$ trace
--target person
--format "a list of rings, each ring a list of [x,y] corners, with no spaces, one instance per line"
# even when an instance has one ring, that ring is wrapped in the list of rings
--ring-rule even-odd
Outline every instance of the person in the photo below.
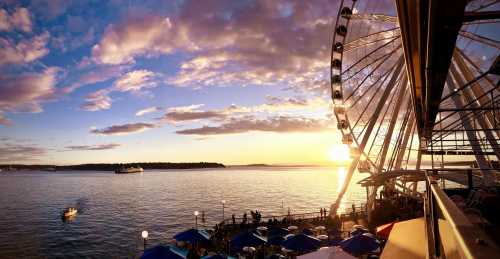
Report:
[[[247,216],[246,211],[243,215],[243,223],[246,224],[247,220]]]
[[[323,219],[323,208],[320,208],[320,219]]]
[[[232,224],[235,225],[236,223],[235,218],[235,214],[232,214]]]
[[[205,213],[206,212],[202,211],[202,223],[205,223]]]

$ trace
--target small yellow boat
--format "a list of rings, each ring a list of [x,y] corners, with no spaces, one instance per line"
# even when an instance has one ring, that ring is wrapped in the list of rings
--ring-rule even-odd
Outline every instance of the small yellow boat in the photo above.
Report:
[[[75,216],[77,213],[77,209],[72,207],[67,208],[63,213],[63,216],[66,218]]]

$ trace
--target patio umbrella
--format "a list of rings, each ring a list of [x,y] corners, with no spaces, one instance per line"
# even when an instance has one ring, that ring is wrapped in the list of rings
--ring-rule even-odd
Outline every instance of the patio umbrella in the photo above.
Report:
[[[289,233],[288,229],[280,228],[273,228],[268,231],[268,236],[284,236],[288,234],[289,234]]]
[[[352,236],[358,235],[370,232],[366,229],[362,228],[356,228],[354,229],[350,232],[351,237]]]
[[[328,243],[331,246],[337,246],[344,240],[339,236],[338,236],[334,237],[335,238],[329,240]]]
[[[314,235],[314,232],[311,230],[306,228],[302,230],[302,233],[308,235]]]
[[[380,247],[380,242],[369,233],[365,233],[363,234],[355,235],[349,238],[344,240],[339,244],[342,249],[347,252],[355,255],[359,255],[367,253],[375,250]]]
[[[322,247],[317,251],[310,253],[305,254],[297,257],[297,259],[327,259],[331,258],[340,259],[355,259],[357,258],[347,253],[341,249],[337,247]]]
[[[214,255],[209,255],[201,257],[201,259],[237,259],[234,257],[218,254]]]
[[[293,236],[283,241],[282,246],[286,248],[287,249],[292,250],[298,252],[304,252],[311,251],[316,249],[320,246],[321,242],[320,240],[311,236],[307,235],[301,233]]]
[[[258,246],[262,245],[266,243],[266,239],[263,237],[253,232],[245,232],[240,234],[233,238],[230,242],[231,246],[237,248],[241,249],[244,247],[254,246]]]
[[[177,241],[182,241],[192,243],[206,243],[210,242],[210,237],[208,233],[206,231],[202,230],[192,229],[176,234],[174,237]]]
[[[386,239],[388,239],[390,233],[393,227],[396,222],[390,222],[392,223],[385,224],[377,227],[376,229],[376,233],[377,235]]]
[[[286,239],[282,236],[276,235],[278,236],[272,236],[268,237],[267,242],[267,244],[272,245],[281,245],[281,243]]]
[[[186,259],[187,253],[188,252],[171,246],[166,246],[160,245],[149,249],[145,250],[143,254],[140,258],[141,259]]]

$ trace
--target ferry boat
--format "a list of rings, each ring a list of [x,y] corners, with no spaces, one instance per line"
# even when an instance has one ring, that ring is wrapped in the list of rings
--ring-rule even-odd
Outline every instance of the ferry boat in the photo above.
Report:
[[[73,207],[70,207],[66,209],[63,213],[63,217],[67,218],[72,217],[76,215],[78,211],[77,209]]]
[[[139,167],[130,167],[128,168],[120,168],[116,170],[115,171],[116,174],[121,174],[136,173],[140,173],[144,171],[143,168]]]

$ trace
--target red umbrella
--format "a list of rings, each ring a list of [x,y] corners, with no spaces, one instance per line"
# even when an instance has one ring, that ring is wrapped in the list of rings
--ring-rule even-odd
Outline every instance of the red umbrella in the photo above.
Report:
[[[396,222],[390,222],[392,223],[385,224],[377,227],[376,229],[376,233],[377,235],[386,239],[388,239],[390,233],[393,227]]]

